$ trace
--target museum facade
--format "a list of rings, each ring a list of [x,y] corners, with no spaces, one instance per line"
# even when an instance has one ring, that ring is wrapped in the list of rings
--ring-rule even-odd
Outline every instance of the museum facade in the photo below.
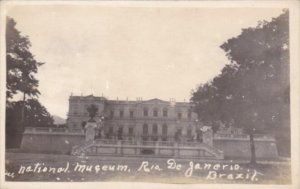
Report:
[[[249,159],[251,156],[250,139],[248,134],[242,132],[241,128],[225,127],[220,125],[219,130],[213,133],[212,126],[205,126],[198,121],[198,116],[192,111],[193,104],[186,102],[175,102],[175,100],[166,101],[158,99],[144,100],[140,98],[135,101],[125,100],[109,100],[103,97],[97,97],[92,95],[86,96],[71,96],[69,98],[69,110],[67,120],[67,128],[53,127],[26,127],[22,137],[21,150],[25,152],[44,153],[51,153],[68,154],[78,156],[84,155],[91,156],[127,156],[142,157],[147,156],[198,159]],[[253,139],[255,148],[256,157],[263,159],[273,159],[278,157],[276,141],[274,137],[266,135],[255,134]]]
[[[197,114],[192,111],[192,104],[188,102],[176,102],[173,98],[169,101],[160,100],[160,99],[143,100],[139,97],[136,101],[124,100],[109,100],[103,97],[98,97],[91,95],[87,96],[70,96],[69,101],[69,109],[67,121],[68,129],[73,130],[82,129],[88,120],[89,118],[88,107],[94,105],[97,109],[95,119],[102,133],[98,133],[98,137],[107,138],[114,138],[124,140],[129,140],[136,139],[156,141],[159,140],[164,141],[177,139],[175,140],[185,140],[189,141],[194,140],[201,140],[201,135],[200,124],[198,121]]]

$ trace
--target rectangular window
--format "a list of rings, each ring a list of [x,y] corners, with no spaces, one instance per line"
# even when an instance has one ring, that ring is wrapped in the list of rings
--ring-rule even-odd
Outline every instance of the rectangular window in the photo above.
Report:
[[[118,140],[122,140],[123,138],[123,130],[122,126],[120,127],[119,127],[117,135]]]
[[[163,110],[163,116],[166,117],[168,116],[168,112],[165,108],[165,110]]]
[[[188,119],[191,119],[191,112],[189,110],[188,115]]]
[[[162,133],[163,135],[167,135],[168,129],[166,124],[164,124],[162,128]]]
[[[144,116],[148,116],[148,109],[145,108],[144,111]]]
[[[124,115],[124,111],[122,110],[120,110],[119,114],[122,119]]]
[[[192,135],[192,130],[190,129],[188,129],[187,134],[188,137],[191,137]]]
[[[113,127],[109,127],[109,134],[112,135],[113,133]]]
[[[123,128],[121,126],[118,130],[118,134],[121,135],[123,134]]]
[[[153,116],[156,117],[158,116],[158,110],[155,109],[153,112]]]
[[[152,129],[152,133],[155,134],[159,133],[158,132],[158,126],[155,124],[154,124]]]
[[[143,135],[147,135],[148,133],[148,126],[149,125],[145,124],[143,126]]]
[[[133,135],[133,128],[129,128],[128,134],[131,136]]]
[[[182,117],[182,113],[180,111],[178,114],[178,119],[181,119]]]
[[[190,130],[189,128],[187,131],[187,141],[189,142],[193,141],[192,132],[191,128]]]
[[[134,116],[134,112],[132,111],[130,111],[130,118],[133,118]]]
[[[107,138],[110,139],[113,137],[114,133],[114,129],[112,125],[109,127]]]
[[[110,111],[110,118],[113,119],[114,115],[114,111]]]

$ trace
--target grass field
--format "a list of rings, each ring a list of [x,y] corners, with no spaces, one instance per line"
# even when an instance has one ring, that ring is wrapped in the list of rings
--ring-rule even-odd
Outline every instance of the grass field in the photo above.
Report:
[[[172,183],[242,183],[265,184],[287,184],[291,183],[291,175],[290,164],[288,161],[282,162],[259,162],[254,166],[249,165],[246,161],[236,161],[227,160],[221,161],[188,159],[164,158],[138,157],[80,157],[64,155],[34,154],[26,153],[6,152],[6,181],[32,181],[65,182],[107,181],[136,181],[149,182]]]

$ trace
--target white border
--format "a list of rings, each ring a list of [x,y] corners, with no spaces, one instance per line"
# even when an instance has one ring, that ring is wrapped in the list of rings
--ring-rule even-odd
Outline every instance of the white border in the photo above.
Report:
[[[4,1],[0,2],[1,8],[0,38],[1,44],[0,48],[1,52],[0,67],[1,72],[0,76],[1,80],[0,87],[1,87],[0,108],[0,129],[1,127],[0,136],[1,143],[0,147],[1,151],[0,166],[1,169],[0,174],[0,188],[22,188],[26,189],[39,188],[52,188],[56,187],[63,188],[72,188],[72,189],[85,187],[86,188],[132,188],[132,189],[139,188],[210,188],[246,188],[276,188],[281,189],[296,188],[300,188],[299,161],[299,130],[300,125],[299,116],[300,115],[299,108],[300,102],[299,98],[300,90],[299,73],[300,75],[299,56],[300,49],[299,48],[300,40],[299,25],[300,21],[299,16],[299,1],[290,0],[282,1],[280,1]],[[152,183],[124,182],[101,182],[75,183],[29,182],[5,182],[4,175],[4,167],[5,157],[4,153],[5,143],[5,91],[6,87],[5,78],[5,45],[4,41],[5,21],[5,13],[7,8],[17,5],[84,5],[99,6],[122,7],[187,7],[220,8],[289,8],[290,18],[290,68],[291,90],[291,129],[292,133],[291,140],[292,156],[291,154],[292,170],[292,185],[263,185],[241,184],[228,184],[224,185],[216,184],[187,184],[183,185],[177,184],[156,184]]]

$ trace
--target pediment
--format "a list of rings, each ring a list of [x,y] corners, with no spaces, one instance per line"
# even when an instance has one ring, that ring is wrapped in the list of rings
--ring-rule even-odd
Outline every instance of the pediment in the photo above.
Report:
[[[95,97],[91,94],[92,95],[87,95],[86,98],[93,98]]]
[[[151,99],[144,102],[151,103],[170,103],[167,101],[161,100],[157,98],[153,98],[155,99]]]

